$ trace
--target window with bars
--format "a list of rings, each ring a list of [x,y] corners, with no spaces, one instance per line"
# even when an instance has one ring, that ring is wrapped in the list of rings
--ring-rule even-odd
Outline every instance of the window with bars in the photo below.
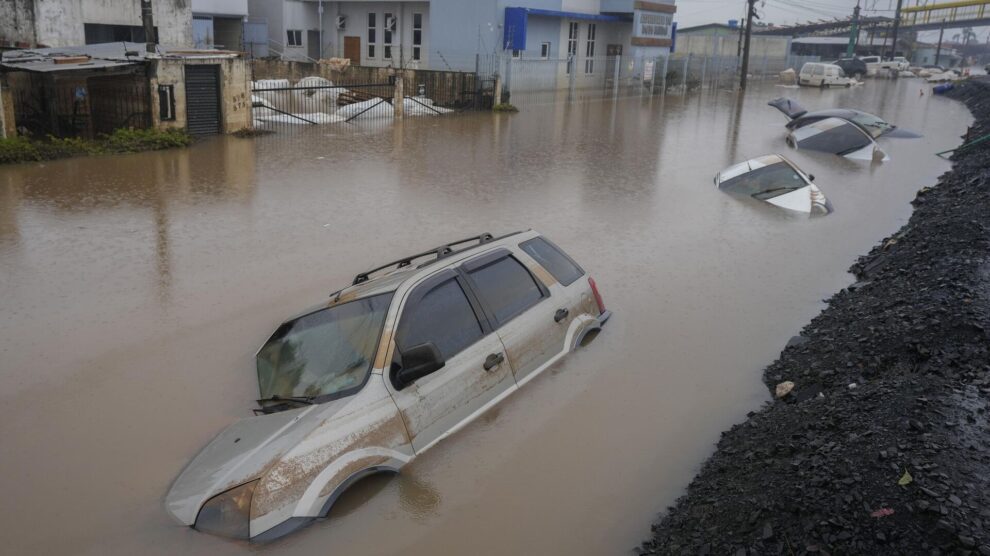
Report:
[[[376,45],[377,41],[376,32],[377,28],[376,13],[368,13],[367,58],[375,58],[376,54]]]
[[[395,20],[393,14],[389,13],[384,13],[383,21],[384,25],[383,32],[383,58],[390,61],[392,58],[392,45],[393,33],[395,26]]]
[[[570,22],[569,24],[567,50],[568,57],[567,74],[571,73],[573,61],[577,56],[578,46],[579,22]]]
[[[423,17],[421,13],[414,13],[413,16],[412,60],[421,60],[422,35],[423,31]]]
[[[596,35],[596,24],[592,23],[588,23],[588,33],[586,41],[586,46],[585,73],[590,74],[594,72],[595,41]]]

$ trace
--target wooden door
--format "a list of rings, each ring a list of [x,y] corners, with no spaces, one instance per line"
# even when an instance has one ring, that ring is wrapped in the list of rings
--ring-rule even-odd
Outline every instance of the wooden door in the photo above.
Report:
[[[361,59],[361,40],[359,36],[344,36],[344,57],[350,59],[352,65],[360,65]]]

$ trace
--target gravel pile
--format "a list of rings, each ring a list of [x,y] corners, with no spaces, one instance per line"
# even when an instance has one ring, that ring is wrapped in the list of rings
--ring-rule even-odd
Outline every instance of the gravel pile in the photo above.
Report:
[[[716,451],[674,506],[653,526],[653,538],[641,547],[642,554],[740,555],[773,554],[990,554],[990,220],[990,140],[955,153],[953,170],[941,177],[937,186],[919,191],[910,223],[857,261],[851,270],[859,281],[840,292],[764,372],[764,381],[776,400],[723,434]],[[950,94],[968,105],[977,120],[962,142],[990,134],[990,81],[968,81]]]

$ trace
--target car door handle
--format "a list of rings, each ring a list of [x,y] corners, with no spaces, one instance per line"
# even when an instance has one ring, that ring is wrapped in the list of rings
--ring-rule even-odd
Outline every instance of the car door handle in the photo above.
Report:
[[[501,353],[493,353],[488,355],[484,363],[484,370],[489,371],[500,364],[504,361],[504,355]]]
[[[562,308],[557,310],[554,316],[554,321],[558,323],[565,319],[569,314],[569,310],[565,308]]]

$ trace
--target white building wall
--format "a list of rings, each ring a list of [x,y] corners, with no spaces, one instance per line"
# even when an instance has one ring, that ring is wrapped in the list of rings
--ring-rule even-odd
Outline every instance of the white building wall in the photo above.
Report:
[[[278,48],[283,50],[283,59],[290,60],[309,61],[309,31],[319,31],[318,4],[311,2],[306,2],[299,0],[283,0],[282,21],[282,31],[280,37],[274,39],[279,44]],[[288,30],[301,30],[301,46],[288,46]],[[269,32],[273,33],[270,27]]]
[[[324,41],[327,56],[345,57],[345,37],[359,37],[361,46],[360,65],[383,67],[428,67],[430,47],[430,2],[405,2],[352,1],[348,2],[334,2],[332,7],[324,6]],[[413,31],[414,17],[417,13],[422,15],[422,29],[419,61],[413,60]],[[392,33],[391,59],[385,57],[385,16],[386,12],[396,18],[395,29]],[[374,56],[369,56],[369,32],[368,17],[369,13],[375,13],[375,48]],[[344,29],[337,29],[336,24],[338,15],[346,18]]]
[[[192,46],[192,10],[189,0],[156,0],[153,4],[154,23],[158,30],[159,40],[162,44],[172,46]],[[140,0],[82,0],[82,23],[92,23],[135,26],[142,26]],[[58,3],[71,4],[72,0]],[[81,39],[77,44],[82,44]],[[52,0],[46,0],[47,4]]]
[[[224,16],[239,16],[243,17],[249,15],[248,0],[192,0],[192,11],[196,14],[202,14]]]
[[[76,46],[85,44],[82,4],[82,0],[37,0],[35,7],[35,25],[36,43],[51,47]]]

